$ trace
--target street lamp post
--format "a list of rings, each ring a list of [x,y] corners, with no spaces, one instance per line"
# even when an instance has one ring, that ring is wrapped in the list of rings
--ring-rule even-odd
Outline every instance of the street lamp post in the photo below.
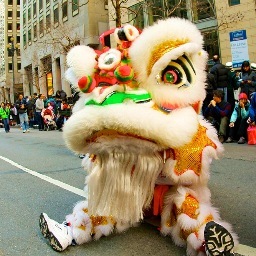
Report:
[[[7,49],[8,47],[9,56],[13,57],[12,58],[12,73],[13,71],[12,78],[12,85],[13,83],[12,90],[11,90],[11,87],[10,90],[10,94],[11,94],[11,91],[13,92],[12,93],[14,92],[15,80],[15,71],[14,73],[15,69],[14,56],[15,51],[19,50],[18,49],[18,45],[14,45],[14,37],[11,37],[10,40],[11,42],[8,44]],[[12,96],[10,95],[9,95],[9,98]]]

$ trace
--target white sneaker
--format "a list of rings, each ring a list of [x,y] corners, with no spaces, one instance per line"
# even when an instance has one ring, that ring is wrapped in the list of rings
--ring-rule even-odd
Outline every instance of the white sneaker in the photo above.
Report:
[[[72,240],[71,229],[67,225],[61,224],[49,218],[47,214],[45,213],[41,213],[39,221],[40,230],[44,237],[48,239],[52,248],[56,251],[61,251],[65,250],[68,246],[72,244]]]

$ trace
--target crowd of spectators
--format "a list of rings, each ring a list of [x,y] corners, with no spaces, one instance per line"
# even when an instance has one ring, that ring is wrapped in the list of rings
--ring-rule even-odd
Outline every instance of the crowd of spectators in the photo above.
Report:
[[[228,143],[235,142],[242,144],[246,143],[247,139],[247,130],[248,126],[255,126],[256,102],[256,64],[250,64],[249,61],[244,61],[241,66],[241,70],[234,70],[232,66],[232,62],[229,62],[224,65],[220,62],[218,54],[213,57],[214,63],[213,67],[209,71],[207,75],[206,87],[207,95],[203,105],[202,113],[205,119],[206,119],[213,124],[217,131],[220,142],[224,142]]]
[[[35,93],[32,95],[24,97],[23,94],[19,94],[16,103],[6,103],[2,102],[0,109],[0,125],[4,127],[6,133],[10,132],[10,127],[18,125],[24,134],[25,133],[29,132],[31,128],[38,129],[42,131],[57,129],[62,132],[62,127],[66,120],[70,117],[72,109],[72,99],[68,99],[66,92],[62,91],[57,91],[55,96],[51,96],[47,98],[44,94],[39,94]]]

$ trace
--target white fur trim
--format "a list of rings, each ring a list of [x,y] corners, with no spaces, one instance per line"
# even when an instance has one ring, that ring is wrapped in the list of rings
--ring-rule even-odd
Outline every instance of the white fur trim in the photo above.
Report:
[[[129,24],[125,24],[127,25],[124,25],[124,31],[126,36],[129,41],[134,41],[139,35],[139,31],[133,26]],[[132,31],[132,34],[129,32]]]
[[[183,145],[189,142],[197,131],[198,127],[198,120],[197,115],[191,107],[175,110],[168,115],[162,113],[153,109],[144,107],[139,104],[115,104],[108,106],[101,107],[93,106],[87,106],[83,109],[73,114],[64,125],[63,132],[64,138],[68,147],[77,153],[82,152],[86,153],[86,148],[87,144],[86,140],[96,132],[105,129],[110,129],[127,134],[132,134],[143,137],[147,139],[152,140],[167,148],[175,148]]]
[[[106,70],[110,70],[114,68],[120,63],[121,59],[121,52],[115,49],[110,49],[110,50],[101,54],[98,60],[98,65],[100,69]],[[110,57],[113,61],[113,62],[106,63]]]
[[[81,45],[73,47],[68,53],[67,56],[67,63],[68,67],[72,68],[72,70],[77,78],[79,79],[84,76],[88,75],[92,75],[94,72],[95,65],[97,64],[96,57],[97,55],[93,49],[88,46],[82,45]]]

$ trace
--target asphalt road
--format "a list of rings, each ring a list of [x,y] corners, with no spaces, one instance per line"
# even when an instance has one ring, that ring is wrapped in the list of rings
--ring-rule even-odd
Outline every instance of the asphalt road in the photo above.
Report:
[[[65,147],[61,132],[56,131],[42,132],[33,129],[30,133],[23,134],[18,128],[14,128],[7,134],[0,128],[0,175],[1,179],[0,194],[0,256],[7,255],[15,256],[22,255],[36,256],[57,255],[49,246],[39,231],[38,219],[41,212],[45,212],[52,218],[60,222],[64,220],[65,215],[71,212],[75,203],[84,198],[78,193],[82,191],[84,185],[85,173],[81,166],[81,160]],[[241,244],[256,248],[256,217],[255,213],[256,205],[256,192],[255,187],[256,181],[256,146],[232,144],[224,144],[226,151],[221,160],[213,161],[209,186],[211,190],[213,205],[219,208],[222,218],[231,223],[239,236]],[[156,227],[143,222],[139,227],[132,228],[120,235],[115,234],[87,244],[79,246],[70,247],[61,255],[74,255],[103,256],[107,255],[136,256],[148,255],[161,256],[174,255],[178,256],[185,255],[185,249],[175,246],[169,237],[162,237]],[[244,255],[256,256],[256,249],[250,248],[248,254],[243,250],[238,252]]]

